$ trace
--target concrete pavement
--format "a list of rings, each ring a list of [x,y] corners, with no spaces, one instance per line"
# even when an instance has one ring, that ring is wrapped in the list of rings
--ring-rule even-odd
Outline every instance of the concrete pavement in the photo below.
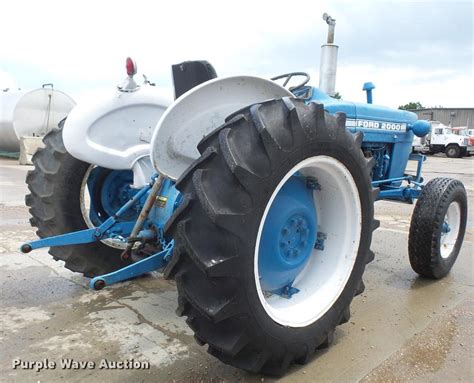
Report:
[[[207,354],[204,347],[198,346],[184,320],[175,315],[177,293],[174,284],[154,274],[94,292],[87,288],[88,280],[63,268],[61,262],[55,262],[44,250],[21,256],[17,251],[20,242],[35,238],[34,230],[28,224],[29,215],[23,201],[26,192],[25,177],[28,167],[18,166],[15,161],[0,158],[0,309],[2,321],[0,332],[0,382],[28,382],[65,380],[71,382],[135,381],[194,382],[275,381],[270,378],[246,373],[223,364]],[[407,252],[407,234],[413,206],[386,202],[376,203],[376,214],[382,226],[375,234],[372,247],[377,257],[368,267],[365,275],[366,291],[353,301],[351,320],[337,329],[333,346],[321,352],[306,366],[294,366],[280,382],[330,382],[473,381],[473,327],[474,305],[473,282],[474,202],[473,159],[452,159],[436,156],[428,158],[424,174],[426,178],[448,175],[463,180],[469,195],[469,219],[465,242],[458,260],[452,271],[445,279],[436,282],[420,279],[410,268]],[[112,363],[133,360],[150,363],[148,369],[114,369]],[[61,359],[95,362],[94,368],[62,369],[60,364]],[[11,367],[18,363],[38,362],[32,369]],[[56,363],[55,368],[38,369],[43,359],[46,367]],[[99,368],[101,360],[106,360],[106,368]]]

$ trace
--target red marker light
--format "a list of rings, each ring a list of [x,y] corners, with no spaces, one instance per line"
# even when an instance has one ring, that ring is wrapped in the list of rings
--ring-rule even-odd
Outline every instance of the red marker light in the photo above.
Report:
[[[137,72],[137,68],[136,64],[132,58],[128,57],[127,56],[126,63],[126,69],[128,76],[132,76],[136,74]]]

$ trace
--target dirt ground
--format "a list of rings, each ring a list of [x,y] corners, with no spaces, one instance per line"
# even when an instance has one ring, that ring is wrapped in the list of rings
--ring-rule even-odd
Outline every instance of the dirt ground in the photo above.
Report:
[[[43,249],[24,256],[17,251],[21,243],[35,238],[34,230],[28,224],[29,215],[24,204],[26,166],[18,166],[14,160],[0,159],[0,310],[1,314],[0,343],[0,382],[53,382],[57,381],[88,382],[232,382],[236,381],[273,382],[272,378],[249,374],[223,364],[206,353],[206,348],[198,346],[184,320],[175,315],[177,296],[174,283],[164,280],[157,274],[109,287],[99,292],[91,291],[87,286],[88,280],[63,268],[61,262],[55,262]],[[443,156],[433,156],[425,164],[424,177],[450,176],[461,179],[465,184],[469,197],[468,232],[460,255],[451,273],[444,279],[436,282],[418,278],[409,265],[407,251],[408,230],[413,205],[380,202],[376,203],[376,215],[382,226],[375,232],[372,247],[377,258],[368,267],[365,275],[366,291],[353,301],[351,321],[337,328],[334,344],[327,350],[319,352],[306,366],[295,366],[278,382],[474,382],[474,338],[473,334],[474,298],[473,252],[474,234],[474,162],[473,158],[449,159]],[[60,361],[65,359],[96,364],[75,368],[63,368]],[[113,363],[134,359],[136,368],[114,368]]]

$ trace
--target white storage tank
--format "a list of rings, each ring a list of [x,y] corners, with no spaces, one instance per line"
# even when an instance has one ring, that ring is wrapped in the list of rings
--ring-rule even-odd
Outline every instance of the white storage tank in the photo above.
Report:
[[[70,111],[75,106],[75,102],[70,96],[63,92],[53,89],[52,84],[45,84],[42,88],[31,90],[13,90],[5,89],[0,92],[0,151],[14,152],[18,152],[20,148],[20,137],[29,136],[43,136],[56,126]]]

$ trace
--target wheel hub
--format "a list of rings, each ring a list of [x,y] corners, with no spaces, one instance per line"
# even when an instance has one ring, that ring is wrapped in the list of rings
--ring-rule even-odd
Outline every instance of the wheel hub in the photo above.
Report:
[[[130,187],[133,182],[133,173],[129,170],[113,170],[107,169],[97,166],[91,166],[87,171],[82,182],[80,193],[80,205],[82,214],[86,225],[90,228],[98,227],[117,212],[122,206],[136,194],[138,190]],[[126,244],[123,237],[117,235],[100,241],[109,246],[122,249]],[[138,215],[138,204],[131,208],[121,216],[124,221],[134,221]]]
[[[267,292],[279,293],[289,287],[304,267],[310,256],[315,245],[317,221],[312,189],[307,186],[306,177],[296,175],[291,177],[281,189],[273,202],[264,225],[259,253],[259,276],[262,289]]]
[[[299,214],[294,214],[286,221],[280,234],[280,255],[288,262],[298,262],[301,257],[305,255],[305,250],[308,244],[310,223],[306,216]]]
[[[128,170],[111,170],[99,167],[95,167],[90,171],[86,180],[90,199],[90,205],[89,218],[94,226],[98,226],[105,221],[108,217],[113,216],[118,209],[135,194],[136,191],[132,190],[130,186],[133,182],[133,173]],[[133,220],[138,213],[133,209],[126,213],[125,220]]]
[[[446,219],[443,223],[442,231],[442,235],[449,233],[451,230],[451,228],[448,221]]]
[[[449,206],[447,210],[441,230],[440,245],[440,253],[442,258],[447,258],[451,255],[455,245],[459,233],[461,222],[461,210],[460,206],[458,202],[454,201]]]

